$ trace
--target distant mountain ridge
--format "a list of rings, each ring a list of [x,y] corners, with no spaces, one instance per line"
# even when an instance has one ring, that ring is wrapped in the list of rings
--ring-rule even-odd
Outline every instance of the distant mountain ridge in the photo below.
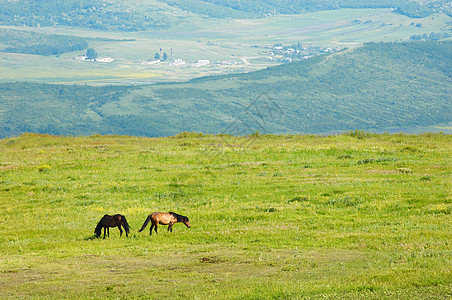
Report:
[[[168,136],[184,131],[245,135],[258,131],[262,133],[321,133],[338,132],[360,129],[379,132],[406,130],[413,128],[425,128],[450,123],[452,114],[452,75],[450,67],[452,63],[452,41],[441,42],[383,43],[370,43],[360,48],[308,59],[301,62],[281,65],[250,73],[199,78],[182,83],[171,83],[146,86],[107,86],[101,87],[14,83],[0,84],[0,138],[28,132],[69,135],[111,134],[145,136]]]

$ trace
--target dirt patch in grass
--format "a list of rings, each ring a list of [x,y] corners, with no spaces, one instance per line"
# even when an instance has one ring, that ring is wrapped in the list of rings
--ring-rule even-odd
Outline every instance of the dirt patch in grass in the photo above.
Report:
[[[201,257],[200,260],[201,264],[202,263],[217,264],[218,263],[224,262],[225,261],[221,259],[216,257]]]
[[[397,171],[391,170],[370,170],[367,172],[372,173],[387,174],[397,174]]]

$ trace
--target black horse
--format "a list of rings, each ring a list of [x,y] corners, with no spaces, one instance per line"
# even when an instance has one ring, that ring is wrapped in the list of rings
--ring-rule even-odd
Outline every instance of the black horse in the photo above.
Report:
[[[101,233],[103,227],[104,229],[104,239],[108,231],[108,237],[109,235],[109,227],[118,227],[118,228],[120,232],[120,236],[122,236],[123,230],[122,232],[121,226],[123,226],[125,230],[127,238],[130,230],[130,227],[124,215],[118,214],[112,216],[107,214],[102,217],[102,218],[97,225],[94,231],[97,237],[100,237]]]

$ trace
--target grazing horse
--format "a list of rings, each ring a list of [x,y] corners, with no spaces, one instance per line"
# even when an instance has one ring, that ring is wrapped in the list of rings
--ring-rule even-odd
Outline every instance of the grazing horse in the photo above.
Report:
[[[172,228],[174,224],[178,222],[183,222],[189,229],[191,226],[188,217],[180,215],[176,213],[172,212],[166,213],[159,212],[155,212],[151,214],[150,214],[145,221],[139,232],[143,231],[149,222],[149,221],[153,222],[150,228],[150,235],[152,235],[152,231],[155,226],[155,233],[157,233],[157,228],[159,224],[165,225],[169,225],[168,227],[168,231],[172,233]]]
[[[102,217],[102,218],[97,225],[94,231],[97,237],[100,237],[102,229],[103,227],[104,229],[104,239],[107,231],[109,237],[109,227],[118,227],[121,236],[123,232],[121,228],[121,226],[123,226],[125,230],[127,238],[130,230],[130,227],[124,215],[118,214],[112,216],[107,214]]]

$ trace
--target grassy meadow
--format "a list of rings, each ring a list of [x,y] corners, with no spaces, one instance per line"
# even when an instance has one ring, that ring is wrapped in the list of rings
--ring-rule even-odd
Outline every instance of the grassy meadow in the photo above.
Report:
[[[143,138],[119,136],[61,137],[31,134],[0,140],[0,204],[2,215],[0,222],[0,280],[3,298],[129,298],[248,299],[301,298],[444,299],[452,297],[451,188],[451,136],[443,134],[404,135],[368,134],[358,131],[335,136],[267,135],[257,134],[241,137],[187,133],[165,138]],[[152,211],[174,211],[189,217],[192,229],[176,223],[172,235],[162,225],[157,235],[149,236],[149,227],[141,233],[136,232]],[[124,213],[132,229],[128,239],[113,227],[106,239],[94,239],[94,229],[103,214]]]

